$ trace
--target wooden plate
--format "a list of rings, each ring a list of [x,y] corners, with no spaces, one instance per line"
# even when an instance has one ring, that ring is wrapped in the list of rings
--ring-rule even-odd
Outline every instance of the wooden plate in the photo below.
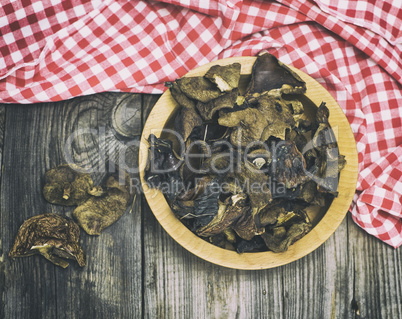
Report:
[[[155,189],[150,189],[144,181],[144,171],[148,155],[149,145],[147,141],[148,136],[152,133],[159,137],[162,129],[172,127],[172,122],[178,107],[168,90],[163,94],[155,105],[149,116],[144,128],[141,140],[139,159],[140,167],[140,177],[145,196],[152,211],[159,222],[169,235],[181,245],[194,254],[212,263],[231,268],[240,269],[266,269],[286,264],[296,260],[310,253],[327,240],[340,224],[344,218],[352,201],[356,187],[358,171],[358,160],[355,140],[348,121],[340,107],[331,95],[315,80],[300,70],[290,67],[307,83],[307,91],[304,102],[306,112],[314,112],[321,102],[325,101],[330,113],[329,123],[338,137],[339,152],[346,156],[347,164],[341,172],[338,189],[339,195],[334,200],[326,212],[311,212],[311,216],[314,227],[307,235],[289,247],[288,251],[283,253],[263,252],[238,254],[237,252],[226,250],[213,245],[196,236],[175,217],[161,192]],[[215,61],[190,71],[186,76],[195,76],[204,75],[211,66],[216,64],[225,65],[238,62],[242,65],[241,74],[241,82],[247,83],[250,77],[252,67],[257,57],[235,57]]]

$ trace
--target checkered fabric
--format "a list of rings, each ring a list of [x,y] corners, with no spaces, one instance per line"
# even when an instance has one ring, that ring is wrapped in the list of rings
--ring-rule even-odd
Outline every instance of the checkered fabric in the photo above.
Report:
[[[275,2],[243,0],[162,0],[158,1],[122,0],[0,0],[0,101],[4,103],[30,103],[68,99],[72,97],[106,91],[161,93],[165,90],[164,82],[174,80],[194,68],[210,61],[231,56],[249,56],[265,50],[279,57],[281,61],[299,68],[316,79],[333,95],[345,112],[356,138],[359,156],[359,181],[351,210],[354,221],[368,232],[394,247],[402,245],[401,203],[402,189],[402,122],[402,5],[401,0],[374,1],[352,0],[279,0]]]

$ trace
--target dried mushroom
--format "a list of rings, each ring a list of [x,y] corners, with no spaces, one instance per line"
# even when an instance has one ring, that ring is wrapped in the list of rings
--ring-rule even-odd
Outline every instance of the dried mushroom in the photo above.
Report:
[[[261,235],[267,247],[274,252],[284,252],[288,250],[289,246],[302,237],[311,230],[311,225],[307,223],[299,222],[301,223],[296,223],[292,224],[288,230],[283,226],[277,227],[272,230],[265,233]]]
[[[184,77],[177,80],[176,81],[181,92],[183,92],[188,98],[205,103],[206,103],[218,97],[223,94],[217,87],[214,83],[204,77]]]
[[[130,201],[130,179],[128,175],[126,175],[124,181],[119,181],[119,177],[111,175],[107,179],[104,186],[104,191],[102,195],[97,197],[92,197],[75,209],[73,213],[74,218],[75,218],[80,226],[90,235],[99,235],[104,229],[112,224],[120,218],[129,205]]]
[[[9,258],[29,256],[36,254],[40,254],[53,263],[61,267],[66,268],[69,263],[63,259],[71,259],[76,260],[81,267],[85,266],[86,262],[86,256],[79,242],[80,231],[78,225],[72,220],[53,213],[48,213],[31,217],[22,224],[19,230],[12,248],[9,253]]]
[[[275,225],[278,221],[279,216],[285,214],[285,209],[281,204],[281,202],[277,202],[271,204],[264,208],[258,216],[259,222],[260,225],[264,226],[271,225]]]
[[[308,177],[305,172],[306,164],[303,155],[300,153],[295,144],[289,141],[283,141],[285,142],[278,143],[273,154],[272,167],[272,175],[276,181],[284,184],[286,188],[293,188],[306,181]]]
[[[189,109],[195,109],[195,102],[190,98],[182,92],[177,82],[168,82],[164,84],[166,85],[165,86],[169,88],[171,94],[175,101],[182,107]]]
[[[261,236],[256,236],[249,240],[243,240],[245,239],[240,240],[238,244],[236,246],[236,250],[238,253],[251,252],[265,251],[267,248],[264,241]]]
[[[148,139],[150,146],[150,154],[148,163],[147,163],[145,179],[148,184],[152,187],[158,188],[165,182],[169,182],[170,178],[179,176],[177,170],[182,163],[177,157],[174,153],[172,143],[170,140],[164,140],[156,137],[155,135],[151,134]]]
[[[202,164],[201,169],[205,171],[205,173],[225,174],[226,173],[231,169],[233,162],[232,164],[231,157],[233,155],[226,153],[223,152],[219,153],[213,153],[210,157],[205,159]]]
[[[241,194],[237,194],[230,197],[224,204],[220,205],[218,211],[217,215],[213,218],[211,222],[205,226],[198,229],[197,232],[198,236],[208,237],[222,232],[229,227],[235,223],[239,217],[243,216],[248,208],[246,202],[247,197],[245,193]]]
[[[222,233],[209,237],[209,241],[214,245],[224,249],[231,250],[235,250],[234,246],[233,245],[230,241],[228,241],[224,233]]]
[[[283,99],[277,99],[273,98],[267,94],[262,94],[258,99],[258,109],[264,117],[268,120],[268,124],[263,133],[262,138],[263,141],[268,140],[271,136],[282,139],[285,139],[286,134],[286,130],[291,129],[295,124],[292,113],[288,106]]]
[[[178,116],[175,118],[175,122],[174,127],[176,132],[182,137],[184,141],[188,141],[187,140],[195,128],[198,127],[202,126],[203,122],[201,118],[198,114],[195,108],[188,108],[184,107],[179,110]]]
[[[319,178],[318,190],[321,192],[325,192],[334,196],[337,197],[338,177],[340,172],[346,164],[345,156],[339,154],[339,151],[335,135],[329,124],[328,117],[329,119],[329,111],[324,101],[319,107],[316,114],[316,120],[314,124],[314,134],[312,138],[312,144],[315,150],[315,157],[311,172]]]
[[[91,174],[80,172],[78,167],[76,167],[65,164],[49,170],[45,174],[45,179],[46,179],[43,191],[43,195],[48,202],[59,205],[72,206],[78,205],[84,202],[92,196],[96,196],[103,191],[97,186],[95,187],[90,175]]]
[[[215,113],[220,110],[224,108],[228,108],[229,109],[233,108],[237,100],[238,95],[238,91],[239,90],[235,89],[205,103],[201,102],[197,102],[196,106],[201,116],[205,120],[211,120]]]
[[[264,118],[259,110],[252,108],[247,108],[239,111],[227,113],[222,115],[218,120],[219,124],[225,126],[234,128],[233,132],[231,133],[230,140],[233,145],[244,147],[253,142],[261,140],[261,137],[265,129],[268,125],[268,121]]]
[[[219,184],[217,179],[212,179],[205,187],[204,192],[197,197],[194,201],[194,205],[192,225],[192,229],[195,231],[211,222],[213,218],[217,215],[220,208],[219,201]]]
[[[253,164],[249,162],[240,161],[238,168],[234,174],[234,178],[246,189],[246,192],[249,197],[250,204],[252,211],[253,218],[263,208],[268,205],[272,198],[271,192],[269,188],[269,178],[264,172],[260,170]]]
[[[250,97],[275,89],[279,89],[280,93],[289,94],[304,94],[306,91],[306,83],[294,72],[291,69],[281,62],[274,56],[268,53],[262,53],[257,58],[252,69],[252,76],[246,93],[246,97]]]
[[[255,219],[251,210],[247,210],[244,215],[239,218],[239,219],[233,227],[233,229],[239,237],[245,240],[250,240],[256,236],[263,234],[265,232],[265,228],[264,227],[260,227],[256,224]]]
[[[237,88],[239,83],[240,78],[241,64],[239,63],[235,63],[228,65],[224,66],[216,65],[211,67],[207,72],[204,77],[210,80],[216,84],[220,91],[225,92],[230,91]]]
[[[307,140],[305,136],[297,130],[293,129],[286,132],[286,136],[285,138],[286,140],[294,142],[294,143],[299,151],[302,152],[306,146],[307,144]]]
[[[239,88],[240,64],[211,67],[203,77],[183,78],[170,85],[171,93],[181,108],[175,120],[175,130],[184,137],[184,151],[180,157],[174,152],[171,141],[150,136],[150,153],[149,162],[155,163],[146,167],[145,179],[150,187],[159,188],[164,194],[174,214],[192,231],[206,241],[224,249],[235,250],[239,253],[270,250],[274,252],[284,252],[292,244],[310,231],[313,226],[306,213],[309,207],[325,207],[335,197],[339,172],[345,165],[344,157],[340,155],[334,134],[328,122],[329,112],[324,103],[318,108],[315,118],[311,119],[304,112],[303,99],[298,96],[306,91],[306,84],[296,73],[269,54],[261,54],[257,59],[252,69],[251,79],[244,95],[239,94],[244,88]],[[180,185],[174,192],[171,188],[163,192],[162,184],[174,182]],[[192,153],[199,155],[195,160],[191,160]]]
[[[180,89],[176,82],[169,82],[165,84],[170,90],[171,94],[174,99],[181,107],[178,114],[175,119],[174,126],[176,132],[186,141],[192,132],[196,127],[201,126],[203,122],[195,107],[196,104],[195,101],[186,96]]]

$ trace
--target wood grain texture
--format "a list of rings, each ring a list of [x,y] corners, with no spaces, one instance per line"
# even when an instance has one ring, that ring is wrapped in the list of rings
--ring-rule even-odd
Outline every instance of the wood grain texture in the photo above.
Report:
[[[353,305],[356,314],[356,318],[402,318],[402,253],[401,249],[395,249],[383,243],[378,239],[369,235],[351,222],[349,237],[351,245],[349,252],[353,259],[354,288]]]
[[[309,233],[289,247],[288,251],[281,253],[266,252],[260,253],[245,253],[241,254],[220,248],[209,243],[197,236],[181,223],[173,213],[160,190],[149,188],[143,179],[144,171],[148,156],[148,147],[147,139],[151,133],[159,137],[163,128],[170,128],[169,123],[176,113],[174,111],[179,107],[168,90],[163,94],[150,114],[144,126],[140,148],[140,174],[145,196],[151,209],[162,226],[179,244],[196,255],[208,261],[222,266],[239,269],[265,269],[280,266],[296,260],[310,253],[326,241],[337,228],[345,217],[353,197],[356,188],[358,168],[357,152],[354,137],[348,122],[342,110],[331,95],[316,81],[302,71],[292,68],[307,83],[307,91],[305,95],[313,104],[304,104],[305,110],[309,106],[316,109],[324,100],[330,112],[329,122],[336,135],[340,154],[345,155],[347,163],[340,175],[338,190],[339,194],[322,218]],[[202,76],[213,65],[218,64],[225,65],[236,62],[242,65],[241,74],[250,75],[252,66],[255,61],[256,57],[235,57],[212,62],[190,72],[185,76]]]

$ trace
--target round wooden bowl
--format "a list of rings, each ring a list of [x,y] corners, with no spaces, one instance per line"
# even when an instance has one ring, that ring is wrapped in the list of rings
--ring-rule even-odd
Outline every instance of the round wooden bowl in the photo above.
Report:
[[[315,80],[300,70],[290,67],[307,83],[307,91],[304,103],[306,112],[314,112],[323,100],[325,101],[330,113],[329,122],[337,137],[340,154],[344,155],[348,163],[341,172],[338,187],[339,196],[332,201],[331,205],[318,212],[308,212],[314,227],[309,233],[289,247],[288,251],[281,253],[266,252],[244,253],[240,254],[236,252],[220,248],[209,243],[194,234],[178,220],[170,208],[164,196],[159,190],[149,188],[144,181],[144,171],[147,161],[149,145],[147,139],[151,133],[160,138],[162,128],[172,128],[173,119],[177,112],[178,106],[168,90],[163,94],[155,105],[149,116],[142,133],[139,158],[140,172],[140,178],[145,196],[152,211],[159,222],[169,235],[187,250],[201,258],[215,264],[230,268],[251,270],[272,268],[292,262],[312,252],[327,240],[340,224],[346,215],[355,193],[358,173],[358,159],[355,139],[346,116],[333,97]],[[212,62],[189,72],[186,76],[197,76],[204,75],[211,66],[216,64],[223,65],[239,62],[242,66],[241,71],[242,76],[240,82],[248,83],[253,65],[257,57],[233,57]]]

